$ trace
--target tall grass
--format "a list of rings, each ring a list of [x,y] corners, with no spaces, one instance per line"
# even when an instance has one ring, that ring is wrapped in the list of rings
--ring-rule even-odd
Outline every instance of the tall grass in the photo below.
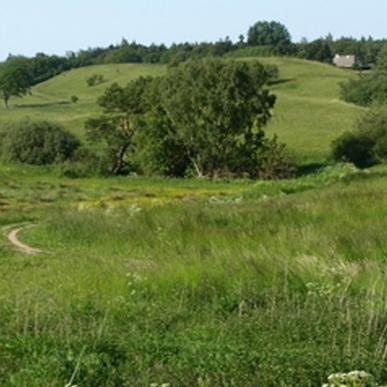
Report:
[[[386,272],[387,187],[383,173],[360,176],[356,171],[334,181],[329,171],[304,180],[304,185],[292,182],[272,183],[273,187],[247,186],[243,195],[210,197],[188,202],[171,203],[156,207],[76,210],[66,207],[41,213],[39,227],[23,232],[20,238],[47,251],[39,257],[25,257],[6,248],[1,251],[0,310],[0,386],[61,386],[70,382],[79,386],[145,386],[168,383],[172,386],[320,386],[333,372],[363,369],[373,374],[380,383],[387,383],[387,313]]]

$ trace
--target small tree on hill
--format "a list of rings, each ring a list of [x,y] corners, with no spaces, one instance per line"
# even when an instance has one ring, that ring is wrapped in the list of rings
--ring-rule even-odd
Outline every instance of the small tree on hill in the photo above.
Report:
[[[32,79],[30,74],[27,68],[16,61],[7,61],[1,65],[0,70],[0,97],[3,101],[6,108],[8,108],[8,102],[11,97],[19,97],[27,94],[32,84]]]
[[[97,86],[98,85],[104,82],[105,80],[103,76],[104,75],[98,74],[93,74],[93,75],[88,78],[87,78],[86,82],[89,87]]]

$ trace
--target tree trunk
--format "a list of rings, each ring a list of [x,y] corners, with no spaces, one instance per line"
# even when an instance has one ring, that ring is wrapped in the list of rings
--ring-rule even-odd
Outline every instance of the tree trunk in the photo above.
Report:
[[[188,147],[185,144],[184,148],[185,147],[186,154],[188,158],[191,162],[194,168],[198,178],[203,178],[204,176],[203,172],[200,167],[199,164],[191,154],[191,153]],[[199,159],[198,161],[200,161]]]
[[[8,105],[9,98],[7,97],[2,98],[4,99],[4,106],[7,110],[9,106]]]
[[[191,161],[193,165],[196,172],[198,178],[202,178],[204,177],[203,173],[197,163],[192,159],[191,160]]]
[[[124,163],[124,158],[127,148],[128,150],[129,144],[125,144],[127,145],[122,146],[118,152],[116,156],[116,159],[114,167],[112,168],[111,175],[116,176],[118,175],[122,168]]]

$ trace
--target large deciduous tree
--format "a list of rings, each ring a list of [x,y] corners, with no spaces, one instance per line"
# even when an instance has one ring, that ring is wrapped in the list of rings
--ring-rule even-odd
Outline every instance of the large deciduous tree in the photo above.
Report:
[[[248,32],[248,44],[256,46],[278,46],[291,43],[291,36],[289,32],[286,27],[282,24],[278,22],[273,21],[269,22],[265,21],[260,21],[251,26]]]
[[[239,175],[272,177],[285,176],[289,172],[283,170],[285,153],[276,139],[269,140],[265,135],[263,129],[269,120],[276,98],[266,87],[272,76],[265,66],[257,62],[226,61],[214,59],[204,59],[186,62],[170,68],[164,77],[154,78],[141,78],[132,82],[124,88],[116,84],[112,85],[99,100],[99,104],[104,108],[104,114],[87,122],[87,137],[94,142],[103,141],[112,161],[111,174],[121,173],[125,160],[140,173],[182,176],[193,173],[200,177],[209,177]]]
[[[164,81],[165,85],[162,100],[162,104],[179,140],[197,175],[218,175],[237,172],[239,168],[245,168],[252,174],[252,168],[256,167],[257,149],[261,147],[264,140],[263,126],[267,123],[270,117],[270,111],[273,107],[276,99],[265,87],[269,78],[264,66],[258,63],[230,62],[212,59],[207,59],[198,61],[191,61],[174,68],[170,69]]]

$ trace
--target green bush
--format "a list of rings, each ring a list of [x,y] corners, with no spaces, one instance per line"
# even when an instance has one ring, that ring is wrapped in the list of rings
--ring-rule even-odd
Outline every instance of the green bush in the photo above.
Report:
[[[74,178],[78,178],[104,175],[104,176],[108,175],[109,160],[106,160],[106,158],[95,152],[91,149],[86,147],[79,147],[74,153],[71,159],[65,162],[61,166],[61,174],[66,177]]]
[[[28,164],[43,165],[62,162],[72,157],[75,150],[79,147],[80,143],[78,139],[73,135],[65,130],[62,126],[46,121],[36,121],[26,120],[20,122],[11,124],[6,127],[1,136],[0,149],[1,158],[7,161],[24,163]]]
[[[77,103],[79,101],[79,97],[75,95],[74,95],[70,97],[71,102],[73,103]]]
[[[363,167],[377,163],[387,161],[387,106],[376,106],[367,112],[358,122],[355,131],[351,132],[347,132],[342,135],[332,143],[332,155],[335,160],[342,161],[349,161],[353,163],[357,166]]]
[[[344,100],[348,102],[363,106],[369,106],[375,103],[384,104],[387,100],[387,49],[385,49],[380,52],[377,64],[369,73],[362,74],[356,79],[352,79],[345,83],[341,84],[341,95]]]
[[[279,79],[279,70],[277,66],[276,65],[272,65],[268,64],[270,65],[265,65],[265,69],[268,75],[269,80],[267,81],[270,83],[274,83],[278,81]]]
[[[272,139],[267,140],[264,148],[260,153],[259,157],[260,163],[258,176],[263,179],[269,180],[272,179],[284,179],[293,177],[296,175],[297,169],[296,163],[294,161],[287,150],[285,144],[279,143],[276,137]]]
[[[333,158],[337,161],[346,161],[354,163],[357,167],[364,167],[370,165],[374,163],[373,150],[374,142],[366,135],[360,135],[350,132],[346,132],[335,140],[332,145],[332,150]]]
[[[106,81],[105,80],[103,76],[104,75],[97,74],[93,74],[93,75],[88,78],[87,78],[86,82],[89,87],[93,87],[98,85]]]

